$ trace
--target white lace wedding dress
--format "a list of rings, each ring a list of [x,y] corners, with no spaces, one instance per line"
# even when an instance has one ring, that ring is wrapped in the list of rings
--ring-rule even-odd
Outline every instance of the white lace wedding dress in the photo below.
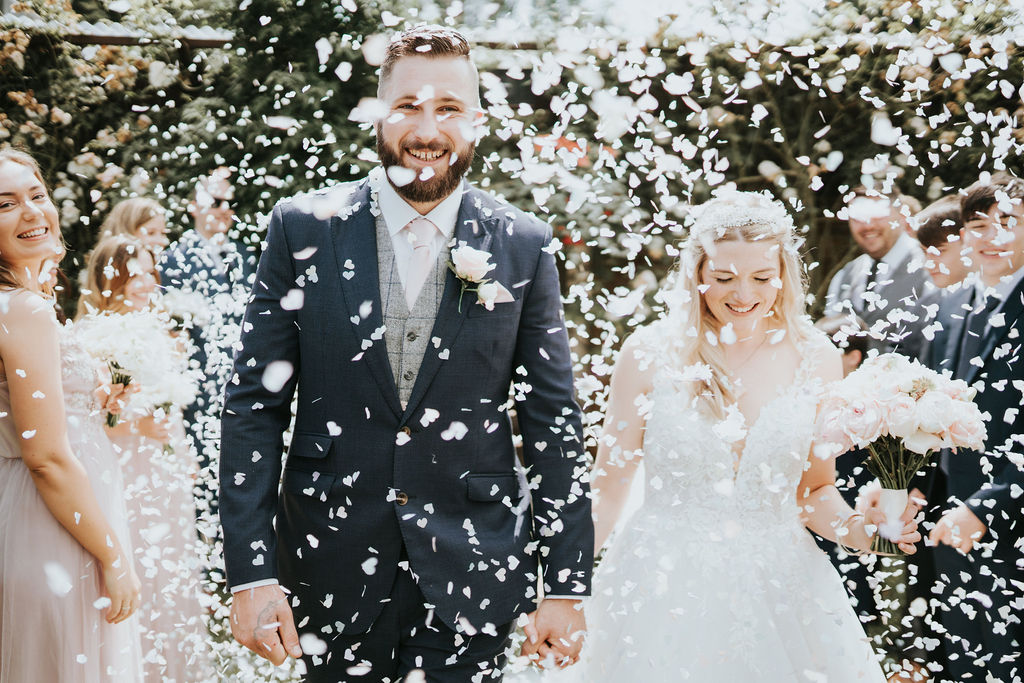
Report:
[[[711,683],[754,681],[852,683],[866,681],[882,683],[884,679],[838,574],[800,522],[795,494],[810,451],[820,381],[812,379],[814,354],[804,347],[802,364],[791,385],[783,387],[748,428],[739,463],[719,421],[692,407],[682,388],[680,375],[667,366],[657,367],[644,441],[645,497],[641,508],[621,528],[597,570],[593,596],[584,603],[590,631],[580,663],[564,672],[566,679],[591,682],[688,681]],[[663,357],[667,344],[657,342],[657,325],[645,330],[655,360]],[[819,336],[806,344],[829,343]]]

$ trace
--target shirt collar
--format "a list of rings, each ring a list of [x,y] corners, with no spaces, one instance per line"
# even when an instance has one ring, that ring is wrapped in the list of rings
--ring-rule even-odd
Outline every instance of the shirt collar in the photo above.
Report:
[[[401,197],[386,178],[381,177],[377,184],[377,200],[389,234],[394,236],[411,221],[422,216]],[[454,231],[462,201],[464,187],[461,182],[458,187],[433,209],[422,217],[431,221],[441,232],[446,240],[451,238]]]
[[[1024,277],[1024,266],[1008,277],[1002,278],[998,284],[992,287],[987,286],[981,281],[980,277],[976,278],[974,282],[976,296],[979,300],[986,295],[995,297],[1001,301],[1005,301],[1011,293],[1018,285]]]
[[[916,241],[903,231],[890,249],[880,260],[888,266],[890,273],[909,255],[915,250]]]

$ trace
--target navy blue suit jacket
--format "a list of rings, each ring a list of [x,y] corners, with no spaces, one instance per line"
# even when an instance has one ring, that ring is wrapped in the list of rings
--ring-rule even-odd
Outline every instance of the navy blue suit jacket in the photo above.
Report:
[[[322,634],[324,626],[354,634],[368,629],[388,597],[403,544],[423,593],[440,618],[452,625],[464,619],[476,627],[504,623],[533,608],[539,569],[550,594],[588,594],[593,556],[593,536],[580,411],[574,398],[570,357],[554,257],[546,249],[552,237],[549,226],[465,184],[454,240],[490,252],[497,267],[489,274],[510,289],[516,301],[487,310],[467,293],[459,309],[460,281],[450,272],[430,340],[407,407],[401,406],[384,344],[374,222],[366,180],[313,196],[284,201],[274,209],[245,320],[234,375],[227,388],[222,428],[221,501],[225,559],[230,586],[275,577],[297,596],[296,616],[301,630]],[[514,403],[522,439],[522,457],[532,491],[532,507],[520,507],[516,452],[508,410]],[[289,426],[296,387],[298,395],[294,432],[282,470],[282,435]],[[346,207],[338,214],[321,220],[310,210],[328,203],[334,215],[338,200]]]
[[[1004,325],[989,328],[982,342],[979,354],[981,365],[972,364],[962,379],[979,389],[974,401],[984,413],[988,413],[985,453],[969,452],[943,453],[941,463],[946,479],[947,492],[966,503],[1000,539],[1008,552],[1014,541],[1024,535],[1024,498],[1018,490],[1024,486],[1024,470],[1021,466],[1021,455],[1024,451],[1024,364],[1024,282],[1007,297],[996,313],[1003,313]],[[930,346],[929,365],[935,369],[956,371],[966,316],[970,309],[973,287],[965,287],[942,299],[937,319],[943,325]]]
[[[942,625],[955,637],[947,646],[960,656],[949,661],[951,679],[971,670],[974,656],[989,656],[983,668],[1000,680],[1016,680],[1013,670],[1020,658],[1024,634],[1018,607],[1024,595],[1024,556],[1021,545],[1024,532],[1024,415],[1021,407],[1024,393],[1024,285],[1018,285],[996,311],[1003,313],[1004,325],[989,327],[981,343],[978,364],[972,364],[961,378],[977,388],[976,405],[989,416],[984,452],[942,452],[939,471],[933,474],[929,495],[931,503],[947,509],[949,496],[967,505],[988,528],[982,542],[997,541],[990,555],[976,547],[967,555],[941,545],[933,550],[937,576],[943,585],[937,593],[945,604],[941,616]],[[970,309],[974,287],[966,287],[943,298],[937,318],[942,326],[929,348],[931,368],[956,370],[967,316]],[[975,651],[973,656],[963,656],[965,646]]]

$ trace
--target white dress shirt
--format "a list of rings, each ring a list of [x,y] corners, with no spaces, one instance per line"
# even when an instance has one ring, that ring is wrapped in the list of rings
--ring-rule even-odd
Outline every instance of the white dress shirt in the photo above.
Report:
[[[875,279],[879,283],[889,282],[896,274],[895,269],[905,258],[911,255],[921,257],[923,255],[918,242],[903,231],[889,250],[880,260],[878,272]],[[867,279],[871,270],[873,260],[869,255],[865,260],[856,284],[857,291],[862,294],[866,291]],[[918,267],[923,264],[923,258],[921,258]]]
[[[392,240],[396,268],[403,286],[405,285],[413,248],[402,229],[416,218],[425,218],[435,225],[438,230],[431,248],[433,255],[439,254],[444,245],[453,235],[462,201],[463,189],[461,185],[432,210],[423,216],[400,196],[391,183],[382,177],[371,176],[371,184],[377,178],[376,187],[371,187],[371,191],[376,191],[378,204]]]
[[[980,278],[976,278],[973,283],[975,288],[973,308],[978,309],[987,296],[993,296],[1000,302],[994,312],[994,316],[1002,316],[1001,310],[1005,301],[1024,278],[1024,266],[1009,276],[1002,278],[999,283],[992,287],[984,285]],[[986,322],[985,333],[992,327],[991,322]],[[1001,326],[1006,323],[999,317],[996,325]]]

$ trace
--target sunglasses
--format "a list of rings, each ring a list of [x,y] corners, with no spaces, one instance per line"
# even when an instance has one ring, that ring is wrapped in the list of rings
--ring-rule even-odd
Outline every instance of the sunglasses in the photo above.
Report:
[[[211,204],[210,209],[233,210],[233,200],[221,197],[211,197]]]

